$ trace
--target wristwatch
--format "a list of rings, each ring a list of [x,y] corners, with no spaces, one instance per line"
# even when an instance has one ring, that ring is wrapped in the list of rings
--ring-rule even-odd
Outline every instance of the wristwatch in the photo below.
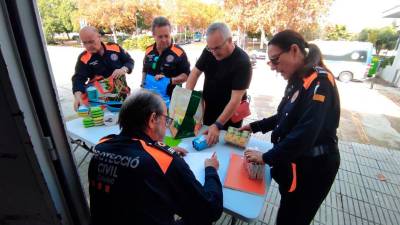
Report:
[[[216,127],[220,130],[222,130],[224,127],[224,125],[218,121],[216,121],[212,124],[216,125]]]

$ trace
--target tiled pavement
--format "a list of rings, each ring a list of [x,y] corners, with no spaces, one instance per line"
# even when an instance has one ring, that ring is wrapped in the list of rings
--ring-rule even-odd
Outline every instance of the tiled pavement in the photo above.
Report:
[[[359,144],[350,142],[340,142],[341,165],[334,184],[329,194],[316,215],[313,224],[318,225],[349,225],[361,224],[376,225],[396,225],[400,224],[400,151],[376,146]],[[264,225],[267,224],[271,225],[275,223],[276,214],[279,205],[280,197],[277,187],[277,183],[273,182],[267,197],[265,207],[258,220],[250,224]],[[79,170],[86,192],[87,190],[87,168],[90,156],[80,166]],[[230,224],[232,218],[228,215],[224,214],[215,224]],[[79,149],[75,153],[76,159],[78,163],[85,153],[84,149]],[[249,224],[238,220],[236,224]]]

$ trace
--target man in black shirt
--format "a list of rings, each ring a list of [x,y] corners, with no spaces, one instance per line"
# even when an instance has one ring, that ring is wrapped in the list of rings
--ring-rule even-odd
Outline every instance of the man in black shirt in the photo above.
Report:
[[[101,40],[101,36],[96,28],[88,26],[81,29],[79,35],[85,49],[86,50],[79,55],[75,68],[75,72],[72,78],[72,86],[74,97],[74,107],[75,112],[80,105],[85,105],[85,98],[87,101],[86,90],[86,86],[89,80],[91,80],[98,76],[105,78],[112,77],[116,79],[128,73],[132,72],[134,65],[134,61],[131,57],[128,52],[121,48],[118,44],[112,43],[103,43]]]
[[[205,76],[203,91],[203,96],[205,104],[204,124],[209,126],[207,133],[207,142],[209,145],[217,143],[220,129],[226,129],[228,126],[241,127],[242,121],[234,123],[230,120],[233,115],[240,104],[242,99],[246,99],[246,89],[248,89],[251,81],[252,71],[250,60],[247,54],[241,49],[233,43],[231,32],[225,23],[212,23],[207,30],[207,47],[203,50],[202,54],[190,74],[185,88],[193,90],[200,75],[204,72]]]
[[[170,79],[170,83],[167,89],[168,96],[171,96],[175,86],[184,83],[187,79],[188,75],[190,72],[190,65],[185,52],[181,47],[173,43],[172,44],[171,31],[171,25],[167,18],[161,16],[154,19],[152,23],[152,30],[155,43],[147,47],[143,63],[143,68],[142,87],[145,80],[145,76],[148,75],[155,76],[156,80],[166,77]]]

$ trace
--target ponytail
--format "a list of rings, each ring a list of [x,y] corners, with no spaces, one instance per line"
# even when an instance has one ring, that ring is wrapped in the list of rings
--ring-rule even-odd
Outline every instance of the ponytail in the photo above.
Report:
[[[306,53],[304,63],[305,63],[304,68],[304,75],[302,76],[306,77],[312,74],[313,71],[314,73],[314,67],[316,67],[316,66],[324,68],[326,71],[331,72],[326,66],[323,62],[323,57],[321,52],[319,48],[316,44],[311,43],[307,43],[306,46],[307,46]],[[308,52],[307,50],[308,48]]]

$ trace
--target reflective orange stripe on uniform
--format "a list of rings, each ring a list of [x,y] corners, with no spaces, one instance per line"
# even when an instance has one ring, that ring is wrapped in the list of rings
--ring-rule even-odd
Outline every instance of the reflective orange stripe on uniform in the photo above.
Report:
[[[146,48],[145,55],[148,55],[153,49],[153,45],[152,45],[150,46],[149,46]]]
[[[172,156],[168,155],[167,153],[163,152],[160,150],[151,146],[148,146],[143,140],[139,140],[142,145],[142,146],[146,152],[152,156],[155,161],[156,159],[156,161],[160,167],[163,173],[165,174],[169,167],[173,159]]]
[[[90,59],[92,55],[88,52],[84,52],[86,53],[82,55],[80,59],[84,64],[87,64]]]
[[[318,75],[315,71],[314,73],[307,77],[303,79],[303,87],[307,90],[310,86],[313,81],[318,77]]]
[[[317,72],[314,72],[313,74],[308,77],[304,78],[303,81],[303,87],[307,90],[310,86],[311,84],[318,76]],[[328,73],[327,77],[330,82],[331,82],[332,86],[335,86],[335,83],[333,75],[330,73]]]
[[[106,46],[105,44],[106,50],[111,51],[118,52],[119,54],[120,50],[120,49],[118,45],[114,44],[107,44]]]
[[[291,186],[288,192],[292,192],[295,191],[297,184],[297,176],[296,165],[295,163],[291,163],[292,171],[293,178],[292,181]]]
[[[98,143],[99,144],[103,143],[113,138],[110,137],[104,137],[100,139]]]
[[[333,75],[330,73],[328,73],[328,78],[332,85],[333,86],[335,86],[335,83]]]
[[[183,53],[183,51],[174,45],[171,47],[171,49],[179,58]]]

